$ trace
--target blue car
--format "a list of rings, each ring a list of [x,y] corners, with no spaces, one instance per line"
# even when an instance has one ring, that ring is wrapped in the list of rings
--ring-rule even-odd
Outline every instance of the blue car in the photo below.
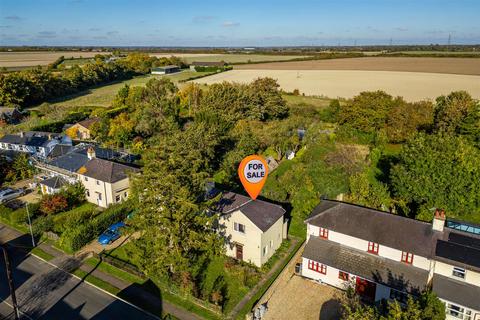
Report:
[[[99,243],[103,245],[107,245],[116,240],[120,237],[120,228],[125,227],[125,223],[123,222],[119,222],[114,224],[109,227],[99,236],[98,241]]]

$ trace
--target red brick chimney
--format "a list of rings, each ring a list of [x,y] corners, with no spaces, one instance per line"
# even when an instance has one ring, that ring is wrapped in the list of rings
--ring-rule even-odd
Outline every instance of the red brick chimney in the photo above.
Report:
[[[436,209],[435,212],[432,224],[432,228],[433,230],[443,232],[446,218],[445,213],[446,212],[442,209]]]

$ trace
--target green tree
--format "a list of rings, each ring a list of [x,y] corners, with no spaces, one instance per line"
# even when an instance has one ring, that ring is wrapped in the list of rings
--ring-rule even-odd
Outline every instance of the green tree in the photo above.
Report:
[[[473,99],[470,94],[464,91],[451,92],[448,96],[441,96],[436,99],[436,102],[434,114],[434,125],[436,130],[442,132],[459,133],[464,123],[465,119],[475,113],[478,117],[478,102]],[[477,120],[476,125],[479,124]]]
[[[461,217],[469,213],[474,214],[480,212],[479,204],[480,200],[480,151],[464,138],[450,135],[431,135],[419,134],[405,146],[400,154],[399,162],[392,170],[392,184],[396,197],[404,201],[418,213],[418,218],[429,221],[433,213],[429,209],[435,207],[445,209],[448,216]]]
[[[386,133],[389,141],[396,143],[404,142],[416,134],[416,132],[422,130],[429,130],[433,123],[433,104],[428,101],[424,101],[412,103],[408,103],[402,100],[398,100],[398,103],[396,103],[387,115],[386,124]]]
[[[384,128],[388,114],[395,105],[404,102],[401,98],[394,99],[393,97],[382,91],[377,91],[373,92],[362,92],[351,100],[341,107],[339,115],[339,123],[345,125],[346,125],[366,133],[372,133]]]
[[[213,171],[212,165],[219,142],[213,129],[202,124],[189,126],[185,131],[174,131],[167,137],[160,136],[156,138],[155,146],[145,156],[145,165],[142,175],[133,179],[134,199],[138,199],[140,203],[132,225],[144,231],[144,235],[135,243],[142,253],[141,260],[144,271],[151,276],[167,276],[174,279],[181,279],[180,283],[191,282],[199,271],[198,267],[206,257],[221,253],[223,249],[223,242],[213,228],[216,216],[206,214],[206,210],[212,203],[203,201],[205,182]]]

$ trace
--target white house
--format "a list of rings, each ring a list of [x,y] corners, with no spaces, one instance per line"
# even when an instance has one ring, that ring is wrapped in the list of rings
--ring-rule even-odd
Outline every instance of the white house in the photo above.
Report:
[[[55,194],[61,191],[61,190],[64,186],[68,185],[69,182],[60,176],[53,176],[53,177],[40,181],[39,183],[42,194],[48,194],[50,195]]]
[[[287,222],[284,217],[285,211],[282,207],[262,200],[252,200],[251,198],[231,192],[226,192],[222,196],[216,207],[216,211],[220,213],[219,226],[219,232],[225,237],[226,254],[239,260],[246,261],[260,267],[271,257],[280,246],[282,242],[287,236]]]
[[[0,149],[29,153],[30,155],[42,158],[46,158],[52,150],[56,144],[62,143],[65,144],[71,144],[71,140],[67,137],[57,134],[45,132],[40,132],[31,131],[27,132],[22,132],[18,134],[8,134],[0,138]]]
[[[431,288],[446,305],[447,319],[480,320],[480,234],[465,232],[445,225],[445,213],[437,210],[432,224],[376,210],[337,201],[323,200],[305,221],[307,225],[307,243],[302,256],[302,276],[340,288],[354,287],[356,291],[364,300],[374,302],[384,299],[406,300],[409,294],[416,296],[424,289]]]

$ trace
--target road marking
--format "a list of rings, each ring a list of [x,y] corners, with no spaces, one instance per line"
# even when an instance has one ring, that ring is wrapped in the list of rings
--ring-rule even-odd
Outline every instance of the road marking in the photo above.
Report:
[[[26,317],[31,320],[35,320],[32,318],[27,314],[21,310],[20,311],[20,306],[18,309],[20,313]],[[3,301],[1,301],[13,309],[13,306],[5,300]]]
[[[85,280],[84,280],[76,275],[66,271],[60,268],[54,264],[38,256],[33,253],[30,252],[26,255],[30,255],[33,256],[38,259],[63,272],[68,274],[73,277],[79,280],[80,280],[81,283],[85,283],[105,293],[118,300],[123,302],[132,307],[150,316],[159,320],[163,320],[162,319],[148,311],[135,305],[130,302],[119,297],[93,284]]]

